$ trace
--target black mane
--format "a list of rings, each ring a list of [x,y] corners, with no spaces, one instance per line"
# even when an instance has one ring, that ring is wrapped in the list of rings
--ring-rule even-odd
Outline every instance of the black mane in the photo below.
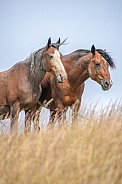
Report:
[[[73,53],[75,60],[77,60],[82,57],[91,52],[88,50],[83,49],[79,49],[71,53],[71,56]]]
[[[115,68],[116,68],[114,61],[110,55],[105,51],[101,49],[96,49],[97,52],[102,55],[102,56],[109,64],[112,69]],[[78,60],[81,56],[82,57],[91,52],[90,50],[80,49],[77,50],[72,53],[74,53],[79,54],[76,56]]]
[[[57,49],[59,49],[59,46],[55,43],[51,43],[51,46]]]
[[[114,61],[110,55],[105,51],[101,49],[96,49],[96,51],[100,53],[102,56],[109,64],[112,69],[115,68],[116,68]]]
[[[85,55],[91,52],[90,50],[80,49],[77,50],[72,53],[78,53],[82,56],[83,55]]]

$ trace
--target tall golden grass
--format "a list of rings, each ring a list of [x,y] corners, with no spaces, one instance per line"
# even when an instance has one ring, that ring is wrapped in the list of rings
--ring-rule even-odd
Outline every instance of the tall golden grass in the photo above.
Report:
[[[47,130],[41,130],[40,132],[30,133],[26,135],[19,135],[11,134],[6,136],[1,134],[0,139],[0,184],[69,184],[122,184],[122,107],[121,103],[116,102],[103,109],[98,113],[96,113],[95,108],[90,107],[90,111],[87,111],[84,107],[80,112],[84,118],[80,118],[79,122],[74,122],[73,126],[66,124],[61,127],[57,128],[47,128]]]

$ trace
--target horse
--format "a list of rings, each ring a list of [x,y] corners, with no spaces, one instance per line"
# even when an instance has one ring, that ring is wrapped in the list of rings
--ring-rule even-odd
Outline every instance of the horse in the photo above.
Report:
[[[57,82],[62,83],[66,80],[67,76],[66,72],[63,65],[61,61],[62,56],[58,49],[59,44],[57,48],[54,44],[51,43],[51,38],[49,38],[47,43],[46,46],[30,54],[29,58],[28,56],[24,61],[17,62],[14,66],[7,70],[0,73],[0,111],[1,119],[5,118],[10,117],[11,124],[11,128],[12,128],[14,123],[18,121],[19,112],[24,109],[25,111],[30,110],[34,112],[37,102],[41,94],[42,90],[40,84],[46,72],[49,72],[53,74],[51,75],[55,75],[56,79]]]
[[[37,109],[39,109],[39,104],[43,104],[46,101],[53,99],[49,105],[48,104],[48,109],[50,109],[51,113],[50,121],[48,122],[54,122],[55,117],[61,117],[65,118],[67,107],[71,107],[74,119],[77,117],[81,104],[81,98],[84,91],[85,81],[89,78],[90,78],[98,83],[103,88],[101,89],[105,91],[110,89],[112,85],[112,82],[109,71],[109,65],[112,69],[116,67],[115,66],[114,60],[112,58],[105,50],[100,49],[96,49],[94,45],[92,45],[91,50],[87,50],[81,49],[75,51],[69,54],[62,57],[62,62],[64,66],[67,73],[67,79],[63,82],[65,83],[57,83],[53,75],[47,72],[41,83],[42,90],[42,94],[39,99]]]

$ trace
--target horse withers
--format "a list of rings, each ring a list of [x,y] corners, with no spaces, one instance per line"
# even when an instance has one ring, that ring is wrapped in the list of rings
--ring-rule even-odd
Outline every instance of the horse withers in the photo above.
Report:
[[[13,126],[14,122],[17,122],[19,113],[22,109],[26,110],[30,110],[31,109],[34,113],[35,106],[41,94],[41,87],[39,86],[46,72],[51,72],[53,76],[55,73],[56,79],[56,81],[60,82],[64,82],[66,80],[67,76],[63,65],[61,61],[61,55],[59,51],[51,42],[51,38],[49,38],[46,46],[33,53],[23,61],[16,64],[11,68],[10,69],[3,72],[0,72],[0,111],[1,119],[3,119],[10,116],[11,122],[11,127]]]

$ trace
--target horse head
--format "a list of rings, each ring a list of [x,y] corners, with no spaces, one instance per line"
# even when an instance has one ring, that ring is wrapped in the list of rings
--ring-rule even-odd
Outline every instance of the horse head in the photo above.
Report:
[[[51,38],[49,38],[46,46],[44,49],[43,54],[43,59],[44,67],[47,72],[51,72],[55,74],[57,79],[57,82],[63,82],[67,79],[67,75],[61,60],[62,60],[62,55],[59,51],[59,47],[57,47],[53,44],[51,42]]]
[[[100,49],[98,49],[96,50],[94,45],[92,45],[91,49],[92,59],[89,64],[88,69],[89,77],[94,80],[101,85],[101,86],[103,90],[107,90],[111,88],[112,84],[112,82],[109,71],[109,65],[111,68],[115,68],[115,67],[114,63],[112,59],[104,49],[104,51]]]

